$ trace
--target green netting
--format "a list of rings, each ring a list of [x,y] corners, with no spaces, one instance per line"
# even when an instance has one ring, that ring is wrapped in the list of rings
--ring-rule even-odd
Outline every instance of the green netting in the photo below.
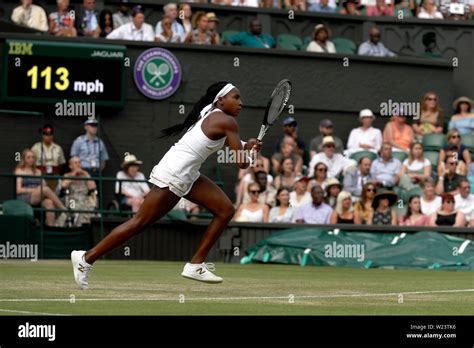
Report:
[[[330,266],[343,266],[363,268],[417,268],[474,270],[474,244],[468,240],[436,232],[398,233],[385,233],[336,231],[313,228],[299,228],[278,232],[248,248],[248,255],[242,259],[241,263],[256,262],[290,264]]]

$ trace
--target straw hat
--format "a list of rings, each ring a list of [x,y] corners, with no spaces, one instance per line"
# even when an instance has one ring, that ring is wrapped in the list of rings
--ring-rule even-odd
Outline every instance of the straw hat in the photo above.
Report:
[[[126,156],[124,161],[121,166],[122,168],[123,169],[124,169],[131,165],[141,165],[143,162],[139,160],[138,160],[136,156],[132,154],[130,154]]]

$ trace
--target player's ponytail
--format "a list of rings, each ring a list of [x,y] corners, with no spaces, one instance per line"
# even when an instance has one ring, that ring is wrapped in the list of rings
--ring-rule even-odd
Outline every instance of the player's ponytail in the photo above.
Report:
[[[208,105],[212,103],[214,99],[219,92],[228,82],[221,81],[211,85],[207,90],[205,95],[201,97],[199,101],[194,105],[192,110],[188,114],[185,119],[183,123],[177,124],[167,128],[163,129],[161,137],[166,137],[178,134],[182,132],[183,130],[188,129],[193,125],[199,120],[201,110]]]

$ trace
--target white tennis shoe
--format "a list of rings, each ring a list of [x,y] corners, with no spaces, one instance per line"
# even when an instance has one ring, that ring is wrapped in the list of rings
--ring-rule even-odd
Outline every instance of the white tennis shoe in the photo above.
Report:
[[[196,264],[186,263],[186,264],[181,275],[186,278],[192,279],[203,282],[210,283],[219,283],[223,282],[223,278],[216,276],[211,271],[215,271],[214,264],[204,262],[200,264]]]
[[[85,251],[77,251],[75,250],[71,252],[71,259],[74,275],[75,281],[79,286],[82,291],[88,289],[88,280],[89,272],[92,270],[93,266],[87,263],[84,259]]]

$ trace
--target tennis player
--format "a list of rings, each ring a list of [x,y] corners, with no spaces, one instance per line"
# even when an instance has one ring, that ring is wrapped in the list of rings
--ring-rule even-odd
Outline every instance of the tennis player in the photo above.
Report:
[[[249,150],[260,151],[262,143],[256,139],[250,139],[246,142],[241,141],[236,119],[242,108],[240,92],[235,86],[227,82],[217,82],[209,87],[206,93],[194,106],[182,124],[178,124],[163,130],[163,136],[175,135],[187,130],[178,142],[174,144],[153,169],[149,180],[153,185],[136,215],[116,228],[94,247],[87,251],[72,251],[71,256],[75,280],[81,289],[88,289],[88,276],[94,262],[108,252],[119,246],[168,213],[182,197],[208,209],[214,216],[190,262],[185,265],[181,276],[208,283],[220,283],[224,279],[212,273],[205,261],[206,256],[234,214],[235,209],[226,194],[211,180],[199,172],[201,166],[209,156],[227,144],[232,151]],[[239,168],[245,169],[252,164],[252,157],[236,156]]]

